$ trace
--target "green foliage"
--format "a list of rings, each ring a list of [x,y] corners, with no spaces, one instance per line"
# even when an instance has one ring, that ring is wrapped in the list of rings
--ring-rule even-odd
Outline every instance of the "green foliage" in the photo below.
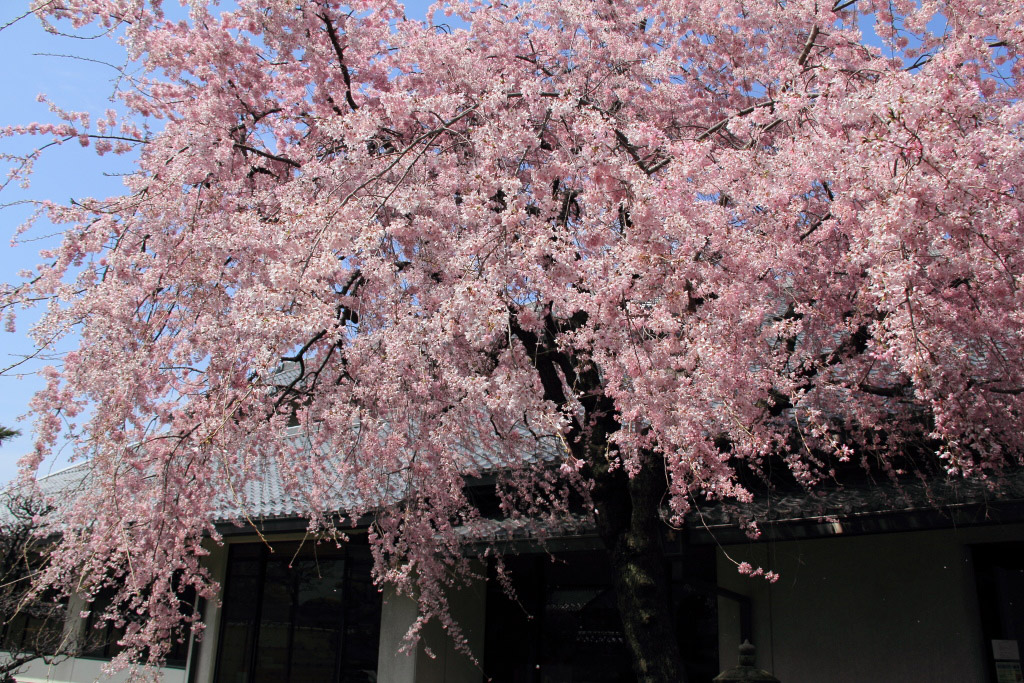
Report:
[[[1,444],[8,439],[13,438],[20,435],[20,431],[11,429],[0,425],[0,444]]]

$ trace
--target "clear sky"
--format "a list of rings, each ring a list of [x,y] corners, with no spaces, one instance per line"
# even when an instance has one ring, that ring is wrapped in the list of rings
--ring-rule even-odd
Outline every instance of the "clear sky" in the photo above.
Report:
[[[47,34],[33,15],[10,23],[25,11],[29,0],[7,0],[0,12],[0,62],[6,66],[0,73],[0,90],[4,95],[0,116],[0,126],[54,121],[46,105],[37,101],[37,96],[44,92],[51,102],[66,110],[83,110],[98,114],[113,106],[110,98],[117,73],[111,65],[123,65],[122,49],[110,38],[81,40]],[[39,226],[29,235],[38,239],[12,247],[11,240],[22,221],[30,214],[29,206],[17,202],[42,199],[66,202],[71,198],[101,197],[119,193],[123,184],[115,174],[129,170],[133,161],[127,157],[99,156],[73,142],[58,149],[51,148],[40,158],[29,189],[9,187],[0,193],[0,242],[0,282],[17,283],[19,271],[39,263],[38,251],[57,240],[45,226]],[[8,375],[0,375],[0,425],[20,429],[23,434],[0,445],[0,485],[16,476],[16,460],[32,449],[31,424],[17,419],[27,411],[29,399],[42,384],[32,372],[44,363],[27,363]],[[32,311],[21,314],[15,334],[0,330],[0,368],[6,367],[34,349],[26,334],[37,315]],[[49,141],[41,138],[34,140],[0,140],[0,153],[23,153]],[[408,17],[424,18],[430,2],[416,0],[406,3]],[[67,448],[44,467],[44,473],[67,465]]]
[[[75,40],[47,34],[34,17],[28,16],[0,30],[0,59],[7,67],[0,71],[0,91],[5,95],[0,113],[0,126],[54,120],[46,105],[37,101],[37,96],[43,92],[55,103],[64,108],[102,112],[111,106],[110,97],[116,72],[113,68],[87,59],[121,63],[120,47],[111,40]],[[17,282],[19,271],[39,263],[38,250],[54,243],[55,237],[43,238],[52,231],[43,226],[26,236],[36,240],[17,246],[10,245],[16,229],[31,212],[29,205],[14,203],[45,198],[65,202],[73,197],[104,196],[119,192],[122,185],[119,179],[103,173],[125,171],[130,165],[130,160],[108,156],[100,159],[90,150],[75,144],[52,150],[40,160],[30,188],[9,187],[0,193],[0,202],[6,206],[0,211],[0,282]],[[9,376],[0,376],[0,425],[20,429],[23,436],[5,442],[0,448],[0,484],[15,476],[17,459],[31,448],[31,424],[17,420],[27,409],[29,398],[41,384],[34,375],[18,373],[39,368],[41,363],[27,363]],[[6,367],[34,349],[25,334],[38,315],[28,312],[19,317],[16,333],[0,332],[0,367]],[[0,140],[0,153],[22,153],[49,141],[39,138],[34,140]],[[0,27],[21,15],[26,2],[5,2],[0,12]]]

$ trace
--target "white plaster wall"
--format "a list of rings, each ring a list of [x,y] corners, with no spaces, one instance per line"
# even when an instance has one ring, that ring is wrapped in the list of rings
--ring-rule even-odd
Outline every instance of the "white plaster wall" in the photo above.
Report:
[[[388,586],[384,588],[380,634],[377,679],[378,683],[415,683],[416,677],[417,661],[418,657],[416,652],[407,653],[399,651],[403,644],[404,637],[417,617],[417,604],[411,597],[397,595],[392,587]]]
[[[968,545],[975,543],[1024,539],[1024,526],[1010,526],[947,530],[724,546],[718,553],[718,583],[722,587],[753,599],[754,636],[759,667],[771,671],[784,683],[847,683],[983,682],[986,676],[986,658]],[[736,665],[739,630],[739,610],[736,602],[719,597],[719,649],[722,668]],[[776,571],[782,575],[776,584],[738,574],[733,559]]]
[[[421,633],[421,640],[414,653],[407,654],[399,651],[403,645],[405,635],[417,616],[417,606],[414,600],[406,596],[397,596],[391,588],[385,588],[382,614],[377,683],[480,683],[483,679],[482,667],[463,652],[457,650],[448,634],[435,621],[428,624]],[[449,606],[453,617],[463,630],[474,656],[479,662],[483,661],[486,595],[486,583],[481,579],[448,595]],[[427,654],[428,648],[433,656]]]
[[[483,679],[482,666],[471,659],[466,653],[456,650],[451,638],[437,622],[432,622],[424,629],[422,641],[418,653],[416,683],[480,683]],[[482,664],[484,653],[486,585],[482,579],[448,595],[449,605],[453,617],[462,629],[474,657]],[[434,657],[427,656],[426,648],[430,649]],[[387,683],[382,678],[379,683]]]

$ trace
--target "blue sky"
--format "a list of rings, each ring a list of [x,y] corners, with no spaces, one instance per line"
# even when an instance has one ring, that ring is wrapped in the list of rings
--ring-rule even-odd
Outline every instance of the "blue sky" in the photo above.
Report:
[[[7,67],[0,72],[0,91],[5,93],[0,126],[53,120],[46,104],[37,101],[37,95],[44,93],[55,103],[64,108],[104,112],[109,106],[115,72],[111,67],[80,59],[51,55],[68,54],[101,61],[120,62],[120,47],[108,40],[73,40],[47,34],[36,19],[30,16],[0,30],[0,58]],[[120,179],[103,174],[129,169],[130,159],[111,157],[98,158],[92,151],[75,144],[52,150],[39,161],[30,189],[9,187],[0,194],[0,202],[6,205],[0,212],[0,282],[17,282],[19,271],[39,263],[38,249],[54,244],[54,237],[12,247],[10,242],[18,226],[30,213],[29,206],[8,204],[29,200],[48,199],[65,202],[72,197],[104,196],[120,192]],[[15,476],[17,458],[31,449],[30,424],[16,421],[27,409],[29,399],[41,383],[32,375],[20,376],[0,376],[0,425],[21,429],[22,436],[0,445],[0,484]],[[0,367],[6,367],[20,355],[33,351],[25,333],[38,315],[29,312],[19,316],[17,333],[0,332]],[[40,138],[36,140],[0,141],[0,152],[24,152],[45,141]],[[6,24],[22,12],[7,3],[0,13],[0,25]],[[42,227],[31,234],[38,237],[51,232]],[[25,369],[39,368],[38,363]]]

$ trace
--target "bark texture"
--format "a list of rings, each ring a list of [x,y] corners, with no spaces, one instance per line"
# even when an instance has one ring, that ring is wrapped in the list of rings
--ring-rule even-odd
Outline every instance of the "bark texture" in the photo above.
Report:
[[[671,614],[671,593],[661,544],[659,504],[664,486],[658,468],[647,463],[637,475],[630,478],[619,468],[612,471],[606,463],[595,463],[593,498],[597,530],[608,551],[614,574],[617,602],[627,642],[633,654],[633,666],[639,683],[682,683],[687,680]]]
[[[568,405],[565,386],[577,388],[582,415],[570,421],[566,442],[573,456],[585,462],[585,473],[592,480],[591,499],[597,531],[607,549],[614,576],[614,585],[625,637],[633,656],[633,667],[639,683],[683,683],[687,680],[671,614],[671,594],[661,542],[659,505],[666,490],[665,473],[655,453],[643,452],[641,466],[635,476],[628,475],[608,438],[622,427],[617,418],[613,400],[604,392],[600,376],[591,363],[558,350],[558,335],[586,323],[586,315],[581,313],[565,321],[559,321],[548,313],[544,334],[538,335],[513,326],[513,331],[525,347],[539,374],[547,398],[561,407]]]

